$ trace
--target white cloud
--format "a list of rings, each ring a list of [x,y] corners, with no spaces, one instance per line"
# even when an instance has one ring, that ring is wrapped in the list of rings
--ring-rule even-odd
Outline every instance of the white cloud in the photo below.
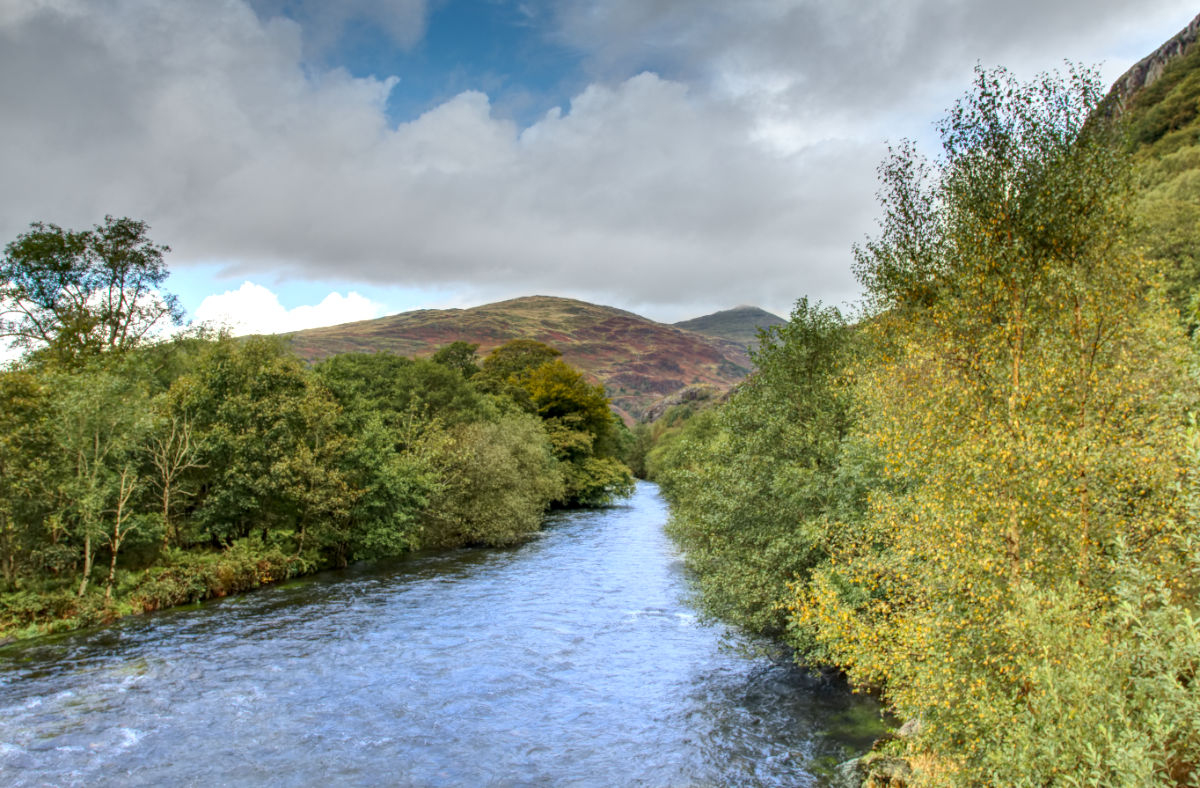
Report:
[[[315,57],[327,55],[339,42],[349,23],[365,23],[384,34],[395,44],[405,49],[411,48],[419,42],[424,33],[429,9],[425,0],[290,0],[250,0],[250,4],[261,18],[281,17],[285,14],[301,21],[305,32],[306,48]]]
[[[264,286],[246,281],[236,290],[206,297],[194,313],[195,321],[229,328],[234,335],[281,333],[375,318],[383,314],[383,306],[352,291],[344,296],[336,292],[330,293],[317,305],[302,305],[288,310],[281,304],[277,295]]]
[[[281,3],[262,0],[259,15],[243,2],[181,3],[134,0],[22,0],[20,11],[0,16],[0,238],[13,237],[35,219],[86,227],[107,213],[145,218],[157,239],[174,246],[171,264],[230,259],[237,275],[347,281],[421,288],[469,289],[484,296],[560,292],[623,305],[720,307],[748,301],[784,313],[802,293],[837,302],[854,296],[849,247],[873,229],[875,168],[885,140],[924,129],[944,105],[946,85],[967,85],[975,58],[1011,56],[1053,67],[1061,56],[1103,50],[1124,25],[1178,8],[1180,0],[1164,0],[1148,10],[1117,2],[1052,4],[1041,23],[1030,27],[1028,8],[1020,14],[942,0],[885,5],[869,12],[835,3],[748,0],[743,4],[618,0],[588,4],[589,15],[560,14],[563,40],[592,53],[597,81],[525,131],[493,114],[487,95],[469,91],[396,128],[384,112],[395,79],[356,79],[343,71],[305,65],[306,28],[268,13]],[[360,0],[351,10],[360,15],[397,7],[407,15],[391,33],[401,39],[424,24],[424,2]],[[640,62],[659,73],[618,71]]]

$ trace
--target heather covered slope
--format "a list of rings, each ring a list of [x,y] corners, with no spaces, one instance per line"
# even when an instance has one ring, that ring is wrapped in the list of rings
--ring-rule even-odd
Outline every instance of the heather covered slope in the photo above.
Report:
[[[418,310],[371,320],[297,332],[289,336],[295,351],[310,361],[341,353],[387,351],[408,356],[424,356],[453,341],[478,342],[481,355],[511,339],[526,338],[544,342],[562,351],[565,360],[602,383],[617,409],[635,419],[657,400],[688,385],[705,383],[726,391],[748,373],[751,363],[743,344],[658,323],[624,310],[564,298],[532,296],[466,309]]]

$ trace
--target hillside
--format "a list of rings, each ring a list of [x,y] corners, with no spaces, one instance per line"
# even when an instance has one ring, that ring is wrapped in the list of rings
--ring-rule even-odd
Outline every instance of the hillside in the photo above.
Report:
[[[1126,123],[1136,162],[1138,213],[1143,223],[1139,238],[1151,258],[1163,261],[1170,295],[1181,310],[1185,310],[1200,281],[1200,44],[1200,16],[1196,17],[1185,29],[1133,67],[1115,83],[1109,98]]]
[[[742,305],[735,308],[688,320],[674,323],[676,327],[737,343],[748,348],[753,348],[757,343],[757,329],[786,324],[785,320],[758,307]]]
[[[626,416],[638,419],[656,400],[692,384],[708,384],[724,392],[748,374],[751,362],[743,344],[658,323],[624,310],[564,298],[532,296],[466,309],[418,310],[371,320],[302,331],[289,335],[297,353],[310,361],[341,353],[387,351],[406,356],[424,356],[453,341],[478,342],[481,355],[513,338],[531,338],[562,350],[564,359],[604,385],[616,408]]]

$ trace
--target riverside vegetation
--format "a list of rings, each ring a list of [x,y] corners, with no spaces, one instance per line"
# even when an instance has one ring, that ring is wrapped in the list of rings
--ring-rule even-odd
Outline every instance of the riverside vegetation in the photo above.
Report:
[[[7,307],[1,328],[26,351],[21,360],[0,371],[0,639],[71,629],[133,613],[220,596],[326,568],[431,547],[510,544],[537,530],[548,506],[602,505],[633,490],[632,475],[618,457],[631,438],[600,388],[590,384],[550,346],[522,339],[503,345],[479,362],[473,345],[453,343],[425,361],[385,354],[346,354],[307,366],[276,337],[234,338],[191,331],[170,339],[151,340],[156,325],[181,319],[174,299],[156,294],[166,276],[165,247],[150,242],[144,222],[110,217],[90,231],[73,231],[38,222],[4,249],[0,299]]]
[[[876,692],[916,733],[880,745],[892,777],[916,785],[1200,785],[1200,541],[1200,454],[1195,245],[1196,99],[1200,83],[1177,67],[1132,103],[1150,105],[1123,127],[1103,112],[1095,75],[1080,71],[1019,84],[1002,71],[984,72],[940,126],[945,153],[932,163],[904,144],[881,166],[882,233],[855,251],[868,308],[859,322],[801,299],[787,324],[764,332],[754,358],[758,370],[726,400],[697,393],[631,436],[612,417],[602,394],[542,344],[518,340],[477,363],[473,346],[454,342],[425,362],[386,354],[337,356],[308,368],[277,339],[192,335],[157,343],[145,341],[151,323],[178,316],[172,300],[147,297],[164,276],[161,253],[138,222],[114,219],[84,234],[40,224],[6,248],[3,297],[24,308],[4,324],[30,352],[0,377],[0,632],[11,635],[65,628],[422,546],[507,543],[534,529],[548,504],[601,503],[631,484],[620,456],[658,480],[673,509],[670,530],[684,548],[707,613],[788,643],[803,662],[840,669],[856,687]]]
[[[1130,156],[1128,126],[1096,111],[1103,95],[1093,74],[1074,70],[1021,85],[1004,72],[979,70],[973,90],[954,106],[939,127],[944,153],[932,163],[902,144],[880,168],[881,233],[856,250],[857,274],[868,298],[864,316],[853,325],[833,309],[801,300],[787,325],[764,332],[753,376],[726,401],[664,432],[646,460],[673,507],[671,527],[697,577],[699,602],[710,614],[788,642],[803,662],[840,668],[855,686],[877,692],[917,733],[882,744],[873,757],[889,762],[890,778],[914,785],[1200,785],[1200,527],[1197,350],[1187,331],[1200,317],[1182,292],[1196,293],[1194,221],[1178,239],[1160,234],[1179,214],[1143,221],[1146,209],[1179,196],[1164,172],[1195,151],[1196,128],[1160,159]],[[1163,96],[1187,81],[1175,76],[1161,83]],[[1134,123],[1133,135],[1154,134],[1145,120]],[[1156,140],[1179,128],[1161,123]]]

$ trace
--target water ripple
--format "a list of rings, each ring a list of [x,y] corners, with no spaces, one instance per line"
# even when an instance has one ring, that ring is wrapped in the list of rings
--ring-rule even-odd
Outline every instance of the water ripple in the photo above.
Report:
[[[212,603],[125,621],[111,628],[0,648],[0,777],[5,785],[220,785],[593,786],[818,785],[822,768],[865,747],[875,732],[875,706],[832,683],[737,649],[739,638],[717,627],[701,626],[684,599],[687,593],[678,556],[661,531],[666,512],[654,486],[642,484],[628,506],[555,515],[541,537],[514,549],[457,551],[351,568]]]

